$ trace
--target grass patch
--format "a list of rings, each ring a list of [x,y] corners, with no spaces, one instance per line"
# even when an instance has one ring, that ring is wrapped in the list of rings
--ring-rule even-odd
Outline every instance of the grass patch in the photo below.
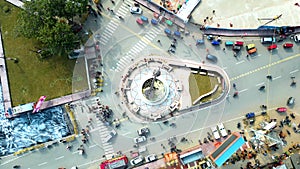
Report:
[[[205,75],[195,74],[191,73],[189,77],[189,90],[191,97],[192,102],[193,102],[202,95],[207,93],[213,90],[214,86],[219,83],[218,82],[216,77],[204,76]],[[211,100],[209,99],[214,99],[218,97],[219,97],[222,92],[222,89],[220,85],[219,88],[216,93],[215,93],[212,95],[202,99],[201,101],[204,102]]]
[[[5,53],[6,57],[18,58],[19,63],[15,63],[10,60],[6,60],[8,75],[13,106],[30,102],[36,102],[41,95],[46,95],[48,100],[72,93],[72,89],[73,71],[76,60],[71,60],[66,57],[59,56],[55,56],[42,60],[40,60],[37,54],[32,51],[39,47],[38,42],[33,39],[27,39],[23,37],[19,37],[15,32],[15,25],[17,25],[18,13],[22,10],[4,1],[0,1],[0,9],[9,7],[9,12],[5,12],[4,10],[0,10],[0,21]],[[85,69],[81,71],[85,73]],[[80,81],[80,78],[76,79]]]

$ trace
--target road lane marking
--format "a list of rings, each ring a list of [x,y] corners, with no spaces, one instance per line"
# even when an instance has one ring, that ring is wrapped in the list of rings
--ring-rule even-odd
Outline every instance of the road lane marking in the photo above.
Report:
[[[131,133],[132,132],[126,132],[128,133],[124,133],[123,135],[127,135]]]
[[[275,80],[281,78],[281,76],[276,76],[278,77],[275,77],[271,80]]]
[[[57,160],[64,158],[64,156],[61,156],[56,158],[54,159]]]
[[[47,164],[49,162],[46,162],[38,164],[38,166],[41,166]]]
[[[295,73],[299,71],[300,70],[296,69],[290,72],[290,74],[291,74]]]
[[[88,147],[90,148],[92,148],[98,145],[92,145],[90,146]]]
[[[249,89],[242,89],[244,90],[240,90],[239,93],[241,93],[247,91]]]
[[[265,82],[261,82],[263,83],[256,84],[256,86],[260,86],[265,84]]]
[[[99,158],[101,159],[97,159],[86,163],[84,163],[76,166],[80,168],[81,167],[88,165],[93,164],[97,162],[105,160],[105,158]]]
[[[240,64],[245,62],[245,60],[243,60],[241,61],[236,63],[236,65]]]
[[[270,64],[265,65],[250,71],[239,75],[230,79],[230,81],[236,80],[240,78],[244,77],[257,72],[264,69],[268,68],[272,66],[274,66],[281,63],[286,62],[295,58],[299,57],[300,55],[300,54],[296,54],[296,55],[291,56],[278,61],[274,62]]]

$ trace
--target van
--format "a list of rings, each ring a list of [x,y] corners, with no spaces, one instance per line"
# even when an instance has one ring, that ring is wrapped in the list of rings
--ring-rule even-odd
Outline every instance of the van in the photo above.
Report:
[[[215,127],[211,127],[211,130],[215,139],[217,140],[221,138],[220,137],[219,133],[217,129],[217,126],[213,126]]]
[[[217,125],[219,130],[222,137],[226,137],[228,135],[226,129],[224,127],[223,123],[221,123]]]
[[[262,37],[261,39],[261,43],[275,43],[276,42],[276,38],[274,37]]]

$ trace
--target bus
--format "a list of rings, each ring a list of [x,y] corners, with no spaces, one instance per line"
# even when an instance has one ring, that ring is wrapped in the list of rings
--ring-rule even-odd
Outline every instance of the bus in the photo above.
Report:
[[[124,156],[121,156],[111,159],[104,161],[100,164],[100,169],[123,169],[127,168],[128,160],[127,156],[123,155]]]

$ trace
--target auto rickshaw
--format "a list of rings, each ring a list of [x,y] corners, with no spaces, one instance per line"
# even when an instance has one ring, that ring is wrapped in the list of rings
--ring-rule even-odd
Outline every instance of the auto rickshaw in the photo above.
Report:
[[[172,33],[170,29],[166,28],[164,31],[167,35],[171,35]]]
[[[172,26],[173,24],[173,22],[169,20],[166,20],[165,22],[168,26]]]
[[[180,35],[182,34],[178,31],[174,31],[174,35],[178,37],[182,36]]]
[[[148,18],[144,16],[141,16],[140,19],[144,22],[148,22]]]
[[[139,25],[143,25],[144,22],[143,22],[141,18],[137,18],[136,21]]]
[[[203,39],[199,39],[196,41],[196,45],[204,44],[204,40]]]
[[[151,21],[151,22],[153,25],[157,25],[158,24],[158,20],[157,20],[153,18]]]

